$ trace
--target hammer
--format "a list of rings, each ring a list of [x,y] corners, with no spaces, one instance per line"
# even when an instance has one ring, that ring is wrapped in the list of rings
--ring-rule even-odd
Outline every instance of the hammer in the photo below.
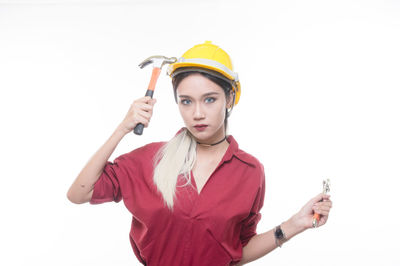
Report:
[[[177,61],[177,57],[173,57],[169,58],[164,56],[151,56],[143,61],[143,62],[139,64],[140,69],[150,64],[153,64],[153,69],[152,74],[148,88],[146,92],[145,96],[150,96],[152,99],[157,80],[160,74],[162,68],[165,64],[169,64],[174,63]],[[143,123],[139,123],[135,126],[134,131],[135,135],[142,135],[144,127]]]

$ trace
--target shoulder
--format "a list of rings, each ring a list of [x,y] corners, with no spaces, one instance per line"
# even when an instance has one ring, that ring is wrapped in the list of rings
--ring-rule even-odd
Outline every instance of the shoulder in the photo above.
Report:
[[[263,165],[262,164],[257,158],[250,154],[239,148],[239,145],[235,139],[231,134],[228,138],[228,142],[230,143],[230,148],[233,153],[233,156],[237,158],[244,163],[245,163],[254,168],[263,169]]]
[[[260,171],[263,175],[264,171],[264,168],[262,163],[254,156],[240,149],[239,149],[235,152],[234,156],[240,160],[241,161],[247,164],[251,167],[255,169],[256,171]]]
[[[131,151],[121,155],[117,158],[118,160],[139,161],[148,160],[153,158],[160,149],[165,143],[166,142],[153,142],[151,143],[150,143],[135,149]]]
[[[237,147],[234,152],[233,156],[246,165],[249,172],[249,173],[250,174],[246,176],[251,176],[256,183],[257,183],[259,187],[262,187],[265,183],[265,178],[264,167],[260,160],[258,159],[254,156],[239,148],[237,144],[235,146]]]
[[[154,153],[158,151],[166,142],[153,142],[138,148],[130,152],[130,153],[134,154],[135,153]]]
[[[261,167],[262,165],[262,163],[254,156],[240,149],[239,148],[235,154],[234,154],[237,158],[246,163],[254,167]]]

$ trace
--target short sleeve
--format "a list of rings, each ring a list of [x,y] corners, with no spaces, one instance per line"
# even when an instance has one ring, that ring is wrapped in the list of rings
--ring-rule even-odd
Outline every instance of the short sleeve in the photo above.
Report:
[[[262,171],[261,182],[259,189],[256,196],[252,207],[249,215],[242,223],[241,231],[240,236],[241,242],[243,247],[247,245],[247,244],[253,236],[257,234],[256,231],[257,225],[261,218],[261,214],[260,211],[263,206],[264,202],[265,190],[265,178],[264,171]]]
[[[120,166],[121,160],[117,157],[112,164],[109,160],[106,164],[101,175],[94,185],[92,197],[89,204],[100,204],[106,202],[110,202],[112,201],[117,202],[121,201],[122,197],[119,179],[123,173],[121,171],[121,164]]]

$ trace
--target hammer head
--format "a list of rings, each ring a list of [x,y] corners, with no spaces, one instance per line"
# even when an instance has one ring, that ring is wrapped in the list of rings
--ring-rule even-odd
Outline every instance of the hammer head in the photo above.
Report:
[[[165,64],[171,64],[176,62],[178,58],[174,57],[168,57],[157,55],[156,56],[152,56],[146,59],[141,63],[139,65],[140,68],[144,68],[146,66],[150,64],[153,64],[153,67],[156,67],[161,69]]]

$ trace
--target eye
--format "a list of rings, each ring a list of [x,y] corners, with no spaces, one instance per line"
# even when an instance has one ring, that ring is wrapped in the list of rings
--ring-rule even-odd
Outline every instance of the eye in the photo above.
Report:
[[[215,102],[216,99],[213,97],[207,97],[205,100],[206,103],[211,103]]]
[[[190,104],[192,102],[188,99],[182,99],[181,102],[181,104],[186,105]]]

